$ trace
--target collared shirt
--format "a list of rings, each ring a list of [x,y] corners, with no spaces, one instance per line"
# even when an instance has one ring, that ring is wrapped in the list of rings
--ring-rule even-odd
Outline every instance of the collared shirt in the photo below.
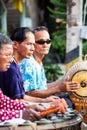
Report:
[[[20,64],[20,70],[23,78],[24,88],[27,93],[27,91],[36,90],[43,90],[47,89],[47,81],[44,70],[43,65],[39,65],[36,60],[35,60],[33,56],[29,59],[23,59],[21,63]]]
[[[4,94],[13,99],[22,98],[24,97],[25,93],[23,85],[23,82],[19,67],[19,65],[18,65],[13,61],[11,64],[10,68],[5,72],[0,72],[0,85],[2,90]]]
[[[24,103],[20,102],[16,99],[17,100],[13,100],[8,97],[4,95],[3,94],[0,88],[0,121],[4,121],[10,119],[12,119],[14,117],[15,118],[19,118],[20,116],[20,110],[22,110],[26,108],[26,105]]]

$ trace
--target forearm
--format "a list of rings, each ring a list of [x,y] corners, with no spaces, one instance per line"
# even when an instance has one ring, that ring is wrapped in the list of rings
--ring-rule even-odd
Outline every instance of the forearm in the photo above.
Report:
[[[46,99],[38,98],[39,97],[36,98],[35,96],[25,95],[24,98],[25,101],[34,102],[39,103],[46,102]]]
[[[57,93],[60,93],[61,91],[60,87],[58,86],[61,84],[62,80],[57,80],[51,83],[47,83],[47,89],[45,90],[35,90],[26,92],[26,95],[33,96],[33,97],[45,98],[49,96],[53,95]],[[32,98],[31,99],[32,101]],[[35,99],[36,99],[37,98],[35,98]]]
[[[58,90],[60,93],[60,89],[59,91],[57,86],[55,86],[50,88],[49,88],[45,90],[34,90],[26,93],[27,95],[41,98],[45,98],[50,96],[56,94]]]
[[[58,86],[61,84],[62,80],[58,80],[48,83],[47,84],[47,88],[50,88]]]

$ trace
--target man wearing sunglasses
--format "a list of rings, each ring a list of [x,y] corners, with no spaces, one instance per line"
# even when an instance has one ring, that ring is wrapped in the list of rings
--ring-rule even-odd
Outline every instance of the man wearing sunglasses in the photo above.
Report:
[[[41,27],[37,27],[34,31],[35,37],[35,42],[34,46],[35,48],[33,56],[32,55],[30,59],[25,59],[21,62],[20,67],[21,73],[23,77],[24,82],[24,86],[26,94],[33,96],[44,98],[57,93],[69,91],[76,91],[76,90],[79,86],[79,84],[75,82],[70,82],[69,79],[63,80],[63,79],[59,81],[60,80],[53,81],[55,82],[47,83],[47,82],[42,61],[45,55],[46,55],[50,52],[49,51],[51,45],[51,41],[50,36],[48,32],[48,29],[46,27],[42,26]],[[70,108],[71,106],[72,108],[72,104],[70,100],[68,99],[66,100]]]

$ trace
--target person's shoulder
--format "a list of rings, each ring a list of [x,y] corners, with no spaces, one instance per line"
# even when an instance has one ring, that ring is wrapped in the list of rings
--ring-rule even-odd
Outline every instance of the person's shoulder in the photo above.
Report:
[[[20,66],[31,66],[29,65],[33,64],[33,57],[29,57],[31,58],[25,58],[21,61]]]
[[[17,72],[15,71],[19,70],[19,68],[18,63],[17,65],[15,61],[13,61],[10,66],[8,70],[7,69],[8,74],[9,72],[12,73]]]

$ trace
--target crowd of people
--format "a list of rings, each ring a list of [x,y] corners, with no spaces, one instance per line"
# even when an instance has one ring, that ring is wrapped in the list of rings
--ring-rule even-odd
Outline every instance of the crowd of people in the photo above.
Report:
[[[69,81],[69,78],[65,79],[57,80],[48,84],[47,81],[45,74],[44,67],[42,61],[45,55],[47,55],[49,51],[51,45],[51,41],[49,33],[47,28],[43,26],[39,27],[38,27],[33,30],[27,27],[22,27],[16,28],[13,32],[10,37],[9,37],[4,34],[0,33],[0,121],[2,121],[14,118],[18,118],[20,117],[26,120],[32,120],[30,121],[38,120],[41,118],[39,112],[45,110],[43,109],[46,109],[39,105],[34,104],[35,103],[49,103],[56,104],[58,108],[59,106],[59,111],[61,111],[61,108],[66,109],[66,107],[65,106],[73,108],[73,105],[69,98],[66,94],[62,95],[61,96],[61,92],[70,92],[68,91],[74,92],[79,88],[79,84],[77,82],[73,82]],[[33,102],[33,104],[34,105],[29,105],[25,103],[27,102]],[[61,102],[61,98],[62,98],[64,102]],[[55,94],[59,94],[56,97]],[[65,101],[66,103],[68,105],[65,105]]]

